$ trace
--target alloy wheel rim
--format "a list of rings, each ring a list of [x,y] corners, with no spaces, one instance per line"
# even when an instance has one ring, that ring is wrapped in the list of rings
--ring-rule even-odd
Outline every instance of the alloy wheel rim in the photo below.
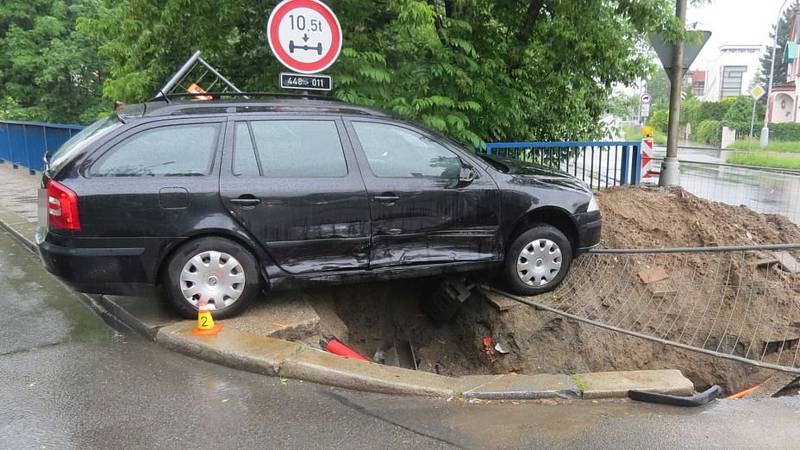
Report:
[[[530,286],[535,286],[539,287],[544,286],[552,282],[558,275],[561,271],[563,260],[561,249],[555,242],[548,239],[537,239],[526,244],[519,253],[517,260],[517,274],[522,282]]]
[[[209,250],[198,253],[187,261],[180,274],[180,286],[182,294],[187,302],[197,307],[199,302],[206,301],[210,310],[216,310],[228,307],[239,299],[245,286],[245,274],[241,263],[231,255],[223,252]]]

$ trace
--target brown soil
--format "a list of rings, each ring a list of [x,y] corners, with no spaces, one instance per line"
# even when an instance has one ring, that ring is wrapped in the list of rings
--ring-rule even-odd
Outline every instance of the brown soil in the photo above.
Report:
[[[420,361],[420,369],[450,375],[482,373],[577,373],[591,371],[678,368],[693,381],[698,389],[719,383],[730,392],[748,387],[765,379],[771,373],[742,363],[725,360],[608,331],[526,306],[516,306],[502,313],[489,304],[483,295],[476,291],[451,322],[442,326],[435,325],[420,311],[419,302],[428,300],[436,285],[435,279],[409,282],[382,283],[366,286],[336,288],[337,311],[350,328],[350,343],[369,357],[382,346],[399,337],[410,341]],[[598,194],[604,220],[602,248],[684,247],[778,243],[800,243],[800,228],[784,217],[758,214],[742,207],[732,207],[702,200],[680,189],[620,188]],[[797,279],[785,278],[769,296],[778,305],[776,321],[800,325],[800,284]],[[706,254],[684,256],[679,265],[701,272],[715,261]],[[757,280],[764,275],[749,264],[743,262],[733,266],[733,280]],[[682,300],[706,296],[704,285],[690,285],[680,293]],[[485,351],[483,340],[489,335],[510,353],[502,355]],[[581,301],[600,304],[609,300],[590,289],[581,292]],[[576,264],[570,277],[590,277],[585,265]],[[623,275],[631,283],[638,283],[635,269]],[[674,267],[665,257],[664,267],[677,274],[681,267]],[[753,320],[744,316],[732,318],[736,322]],[[675,316],[678,323],[689,318]]]
[[[679,188],[616,188],[603,191],[597,194],[603,216],[603,235],[601,246],[607,248],[643,248],[773,244],[786,243],[800,243],[800,228],[784,216],[758,214],[745,207],[734,207],[701,199]]]

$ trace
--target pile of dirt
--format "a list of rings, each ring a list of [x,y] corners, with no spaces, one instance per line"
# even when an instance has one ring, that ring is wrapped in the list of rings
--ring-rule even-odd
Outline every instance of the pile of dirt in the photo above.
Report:
[[[603,232],[601,248],[643,248],[773,244],[788,243],[800,243],[800,228],[788,219],[779,215],[759,214],[743,206],[735,207],[702,199],[691,194],[679,187],[667,188],[645,187],[619,187],[600,192],[596,195],[603,215]]]
[[[419,305],[430,299],[436,287],[437,280],[379,283],[366,286],[336,288],[337,311],[350,328],[350,343],[368,357],[397,339],[410,341],[422,370],[449,375],[498,373],[576,373],[594,371],[674,368],[682,370],[700,389],[719,383],[728,391],[743,389],[761,381],[770,375],[769,371],[605,330],[522,305],[502,311],[490,303],[484,294],[476,290],[454,318],[447,324],[437,324],[424,315]],[[781,216],[757,214],[743,207],[734,207],[702,200],[678,188],[629,188],[610,189],[598,195],[604,220],[602,248],[625,248],[686,247],[800,242],[800,228]],[[800,324],[800,283],[795,280],[769,295],[780,307],[779,313],[785,322],[795,316]],[[691,255],[680,262],[698,271],[706,270],[716,262],[707,255]],[[760,275],[750,263],[733,266],[733,279],[757,279]],[[485,343],[487,336],[509,353],[501,354],[487,349]],[[580,273],[590,266],[577,264],[570,277],[591,277],[592,273]],[[691,298],[705,295],[703,284],[681,295]],[[580,301],[603,301],[590,289]],[[635,270],[621,275],[636,284]],[[664,266],[677,274],[678,268],[665,261]],[[731,320],[748,320],[737,317]]]

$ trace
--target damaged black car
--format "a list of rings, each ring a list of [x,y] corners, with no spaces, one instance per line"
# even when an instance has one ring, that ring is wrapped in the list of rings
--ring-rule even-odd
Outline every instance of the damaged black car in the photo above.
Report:
[[[461,272],[500,271],[509,291],[529,296],[556,288],[567,273],[573,258],[600,242],[601,217],[595,199],[584,183],[570,176],[530,165],[474,153],[421,127],[371,109],[329,100],[275,98],[263,100],[163,101],[131,106],[83,130],[49,159],[40,190],[40,216],[36,239],[41,257],[49,270],[81,292],[111,294],[140,294],[158,287],[178,312],[188,318],[196,317],[199,302],[207,303],[217,318],[231,317],[244,309],[261,291],[408,277],[437,276]]]

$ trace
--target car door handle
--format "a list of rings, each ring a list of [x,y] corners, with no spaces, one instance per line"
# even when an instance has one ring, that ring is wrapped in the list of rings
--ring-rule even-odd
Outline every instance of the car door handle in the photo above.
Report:
[[[389,204],[397,202],[400,198],[396,195],[392,194],[381,194],[383,195],[378,195],[373,197],[374,200],[378,202],[385,203]]]
[[[254,206],[258,205],[261,201],[260,199],[249,196],[240,196],[242,197],[235,198],[230,200],[231,203],[243,206]]]

